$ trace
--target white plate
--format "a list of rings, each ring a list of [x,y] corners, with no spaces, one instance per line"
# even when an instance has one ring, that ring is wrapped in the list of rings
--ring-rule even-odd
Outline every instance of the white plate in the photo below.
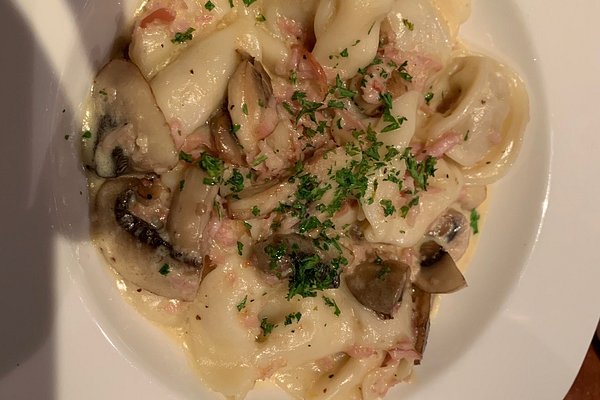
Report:
[[[589,0],[570,5],[558,0],[474,0],[474,14],[462,33],[470,45],[507,61],[525,77],[531,96],[532,116],[521,157],[509,176],[494,188],[490,210],[481,235],[480,245],[468,273],[469,289],[446,298],[432,327],[429,347],[412,385],[396,388],[388,398],[412,398],[559,399],[564,396],[576,374],[600,314],[600,255],[595,252],[600,216],[595,203],[600,193],[595,174],[600,172],[596,160],[600,145],[597,100],[600,96],[600,50],[596,42],[600,32],[595,20],[600,13],[600,2]],[[109,398],[184,399],[213,398],[196,380],[180,352],[166,337],[123,302],[93,248],[89,244],[85,183],[77,162],[76,137],[65,140],[65,134],[78,135],[78,110],[96,70],[106,61],[112,41],[134,9],[133,2],[68,0],[8,0],[0,3],[2,50],[2,143],[0,153],[3,189],[0,199],[3,220],[0,233],[2,321],[0,332],[0,399],[105,399]],[[281,394],[263,390],[253,398],[283,398]]]

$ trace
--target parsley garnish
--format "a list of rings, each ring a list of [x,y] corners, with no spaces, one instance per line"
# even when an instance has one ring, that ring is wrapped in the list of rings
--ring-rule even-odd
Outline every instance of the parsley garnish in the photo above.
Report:
[[[180,150],[179,155],[179,159],[188,163],[192,163],[193,161],[192,155],[187,153],[182,150]]]
[[[335,300],[325,296],[322,296],[324,301],[327,306],[334,308],[334,315],[338,316],[342,313],[341,312],[335,301]]]
[[[193,39],[193,35],[192,34],[195,30],[194,28],[190,27],[184,32],[177,32],[175,35],[174,39],[171,40],[172,43],[176,43],[180,44]]]
[[[244,115],[248,115],[248,107],[246,103],[243,103],[242,107],[242,111]]]
[[[393,205],[391,200],[387,199],[382,199],[381,201],[380,199],[380,204],[382,207],[384,212],[384,216],[387,217],[393,214],[396,210],[395,206]]]
[[[237,250],[239,255],[241,256],[243,253],[244,244],[242,242],[238,241],[237,242]]]
[[[409,31],[413,31],[414,29],[414,24],[409,20],[405,18],[403,18],[402,21],[405,26]]]
[[[381,269],[379,270],[377,274],[377,278],[383,281],[386,277],[391,271],[390,267],[386,266],[387,265],[382,265]],[[379,263],[380,265],[382,261],[381,258],[378,259],[381,260]]]
[[[215,6],[210,0],[206,2],[204,6],[206,9],[210,11],[214,9],[215,7]]]
[[[256,21],[259,22],[264,22],[266,21],[266,17],[262,14],[260,14],[256,17]]]
[[[169,264],[165,263],[166,264],[163,264],[159,271],[160,274],[164,276],[168,275],[170,272],[170,268]]]
[[[480,216],[476,209],[472,209],[470,215],[470,225],[473,231],[473,234],[477,234],[479,233],[478,224],[480,217]]]
[[[249,6],[257,0],[243,0],[243,2],[246,6],[247,7]]]
[[[290,73],[289,81],[294,85],[297,83],[297,74],[296,70],[291,70]]]
[[[239,312],[246,307],[246,304],[248,296],[246,295],[242,301],[238,304],[237,305],[236,307],[238,311]]]
[[[87,139],[91,138],[92,134],[91,131],[87,130],[82,133],[82,137],[83,139]]]
[[[226,184],[231,185],[231,188],[230,188],[233,193],[237,193],[241,192],[244,188],[244,178],[242,174],[238,169],[234,169],[234,170],[231,177],[225,182]]]
[[[424,98],[427,105],[429,105],[431,100],[433,99],[435,93],[429,92],[425,94]]]
[[[268,156],[264,154],[255,159],[252,164],[253,166],[257,166],[261,164],[262,163],[267,160]]]
[[[235,136],[239,130],[240,130],[241,126],[240,124],[233,124],[231,130],[231,131]]]
[[[299,312],[295,312],[297,313],[292,313],[288,314],[285,318],[284,325],[287,325],[285,326],[292,324],[294,319],[298,322],[300,321],[302,314]]]
[[[269,322],[268,321],[266,317],[261,320],[261,328],[263,336],[266,337],[270,334],[274,328],[279,326]],[[245,4],[247,0],[244,0]]]
[[[254,216],[258,216],[260,213],[260,209],[255,205],[254,207],[253,205],[252,211],[251,211]]]
[[[212,186],[218,184],[221,180],[221,176],[223,172],[223,162],[218,158],[214,157],[207,153],[202,153],[199,164],[200,168],[206,171],[209,176],[203,180],[203,184]]]
[[[349,53],[348,55],[348,49],[347,48],[343,49],[340,53],[340,56],[343,57],[348,57]]]
[[[419,196],[412,198],[407,204],[401,207],[400,212],[402,218],[406,218],[411,208],[418,205],[419,203]]]
[[[405,162],[407,171],[413,179],[416,187],[422,190],[427,190],[428,183],[428,179],[430,176],[434,176],[436,170],[435,168],[437,160],[433,157],[429,156],[422,162],[418,162],[414,156],[410,153],[411,149],[410,147],[405,149],[402,158]]]

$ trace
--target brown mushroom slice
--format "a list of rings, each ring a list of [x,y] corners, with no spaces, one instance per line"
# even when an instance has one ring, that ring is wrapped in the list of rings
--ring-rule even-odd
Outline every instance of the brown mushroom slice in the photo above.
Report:
[[[106,181],[98,191],[92,215],[94,240],[109,263],[122,277],[143,289],[164,297],[189,301],[193,300],[200,284],[201,276],[201,262],[187,257],[183,254],[174,252],[172,247],[153,226],[132,214],[129,210],[132,201],[135,201],[135,192],[141,181],[135,178],[119,178]]]
[[[413,313],[413,326],[415,334],[415,349],[422,357],[426,346],[428,337],[430,316],[432,301],[432,295],[429,293],[422,290],[417,287],[413,286],[412,289]],[[413,362],[417,365],[420,364],[421,359],[417,359]]]
[[[278,181],[274,181],[259,185],[249,187],[235,196],[229,196],[227,205],[229,214],[233,219],[244,220],[263,217],[270,213],[282,203],[286,203],[290,197],[294,194],[297,188],[297,184],[289,182],[287,177]]]
[[[172,137],[164,116],[156,104],[151,89],[135,65],[127,61],[115,59],[103,68],[95,80],[90,103],[86,113],[90,134],[82,140],[82,156],[84,163],[95,170],[98,175],[104,177],[115,177],[128,171],[149,172],[161,172],[171,168],[177,163],[177,155]]]
[[[459,260],[464,254],[468,246],[470,238],[470,232],[469,223],[466,217],[460,212],[451,208],[444,213],[431,225],[427,234],[430,236],[449,253],[454,260]]]
[[[420,268],[415,277],[414,284],[421,289],[429,293],[435,294],[450,293],[460,290],[466,286],[466,281],[464,277],[449,254],[439,244],[434,241],[426,241],[420,247],[421,260],[420,263]]]
[[[167,229],[174,249],[195,258],[202,259],[204,253],[202,249],[205,239],[204,231],[210,219],[215,199],[219,189],[219,185],[208,185],[203,182],[209,177],[207,173],[196,165],[189,164],[184,173],[182,187],[175,190],[167,225]]]
[[[259,152],[258,141],[267,136],[274,130],[278,120],[270,77],[258,60],[246,56],[246,59],[239,64],[228,85],[228,99],[229,105],[228,110],[233,123],[237,128],[236,135],[246,154],[253,158]]]
[[[247,165],[242,148],[237,138],[233,132],[231,119],[226,110],[220,110],[209,121],[210,130],[214,140],[216,149],[218,153],[219,158],[228,163],[239,166],[245,166]]]
[[[352,273],[346,275],[346,282],[350,291],[358,301],[366,307],[372,310],[387,316],[393,316],[393,312],[397,305],[401,300],[406,286],[410,279],[410,267],[403,263],[395,261],[386,261],[380,264],[372,262],[364,262],[355,267]]]

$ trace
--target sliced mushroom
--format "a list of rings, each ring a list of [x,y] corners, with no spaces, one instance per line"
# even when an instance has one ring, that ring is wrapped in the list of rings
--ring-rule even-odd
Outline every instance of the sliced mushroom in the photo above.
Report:
[[[219,186],[205,184],[205,179],[209,178],[207,173],[196,165],[189,164],[184,173],[182,187],[175,190],[168,221],[167,228],[173,246],[176,250],[199,259],[203,258],[204,232],[210,218]]]
[[[247,165],[242,148],[236,136],[233,132],[231,119],[226,110],[220,110],[209,120],[210,130],[214,139],[215,145],[219,158],[231,164],[239,166],[245,166]]]
[[[274,130],[278,120],[270,77],[260,62],[248,57],[239,64],[228,85],[228,99],[229,105],[228,109],[233,123],[236,128],[236,135],[247,156],[247,161],[251,162],[258,152],[258,141],[266,137]]]
[[[429,329],[430,314],[431,310],[432,296],[431,294],[422,290],[417,287],[413,286],[412,289],[413,313],[413,326],[415,334],[415,350],[422,356],[423,356],[427,341]],[[413,362],[417,365],[420,364],[420,359],[417,359]]]
[[[420,251],[421,257],[419,270],[415,277],[414,284],[424,291],[434,294],[449,293],[454,292],[466,286],[466,282],[464,277],[449,254],[439,244],[434,241],[426,241],[420,247]]]
[[[364,262],[355,267],[352,273],[346,276],[346,282],[350,291],[359,302],[368,308],[389,317],[393,317],[393,311],[401,300],[407,285],[410,281],[410,267],[403,263],[389,260],[381,263],[369,262]]]
[[[300,276],[308,282],[313,281],[324,285],[319,289],[334,288],[339,287],[339,273],[336,266],[332,265],[333,260],[340,255],[334,248],[324,250],[317,247],[311,239],[297,234],[280,235],[276,234],[261,242],[254,245],[251,258],[255,266],[266,274],[282,279],[288,278],[292,281]],[[309,268],[306,263],[309,258],[312,262]]]
[[[161,172],[171,168],[177,163],[177,155],[169,127],[155,101],[151,89],[135,65],[124,60],[115,59],[108,64],[101,70],[95,81],[87,114],[89,129],[91,137],[84,137],[82,149],[84,162],[102,177],[114,177],[130,171],[147,172]]]
[[[193,300],[200,284],[201,276],[201,261],[174,251],[172,245],[149,223],[136,216],[130,211],[131,203],[136,201],[136,193],[141,181],[135,178],[120,178],[106,181],[98,191],[93,212],[94,237],[101,251],[109,263],[121,276],[142,288],[161,296],[188,301]]]
[[[262,217],[270,213],[282,203],[286,203],[290,197],[294,194],[297,188],[297,184],[289,182],[287,178],[276,180],[260,185],[251,186],[241,192],[234,197],[232,195],[228,200],[228,212],[233,219],[242,219],[244,220]]]
[[[431,237],[451,255],[453,259],[458,260],[463,256],[468,246],[470,238],[470,232],[469,223],[464,215],[460,212],[454,209],[449,209],[444,213],[430,226],[427,234]]]

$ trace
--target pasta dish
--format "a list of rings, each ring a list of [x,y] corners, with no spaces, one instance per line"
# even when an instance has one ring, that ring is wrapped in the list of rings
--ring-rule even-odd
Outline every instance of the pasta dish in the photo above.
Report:
[[[118,278],[119,288],[141,313],[177,334],[204,384],[230,399],[243,399],[259,380],[269,380],[299,399],[379,399],[397,383],[409,381],[415,365],[424,362],[430,317],[437,296],[463,289],[467,284],[458,265],[478,232],[479,207],[487,197],[487,186],[501,178],[515,161],[528,119],[528,97],[522,81],[510,68],[489,57],[472,53],[458,41],[459,28],[469,15],[469,0],[147,0],[137,11],[126,51],[106,64],[94,81],[83,124],[82,155],[90,185],[93,240]]]

